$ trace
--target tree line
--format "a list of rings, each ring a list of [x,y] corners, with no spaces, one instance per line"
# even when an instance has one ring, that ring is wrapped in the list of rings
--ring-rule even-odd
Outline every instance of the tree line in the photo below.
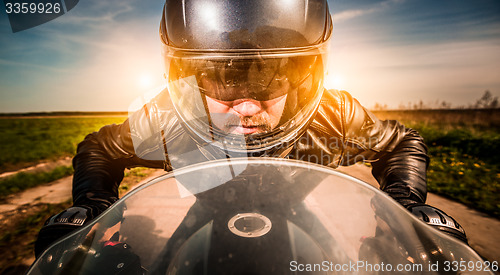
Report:
[[[485,90],[482,96],[474,102],[470,103],[466,106],[462,105],[463,106],[454,107],[454,109],[495,109],[500,107],[498,97],[493,95],[489,90]],[[438,100],[432,103],[425,103],[421,100],[415,103],[410,102],[406,104],[400,103],[397,109],[404,110],[413,110],[436,109],[452,109],[452,105],[450,102]],[[376,102],[372,110],[389,110],[388,105]]]

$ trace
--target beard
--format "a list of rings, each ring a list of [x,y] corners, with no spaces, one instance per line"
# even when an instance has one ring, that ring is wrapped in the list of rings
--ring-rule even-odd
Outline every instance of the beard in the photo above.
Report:
[[[234,131],[238,128],[253,129],[252,134],[263,133],[271,130],[272,128],[269,115],[266,113],[261,113],[256,115],[243,117],[232,114],[223,114],[222,116],[216,115],[212,115],[212,120],[216,126],[218,125],[224,132],[229,133],[235,133]]]

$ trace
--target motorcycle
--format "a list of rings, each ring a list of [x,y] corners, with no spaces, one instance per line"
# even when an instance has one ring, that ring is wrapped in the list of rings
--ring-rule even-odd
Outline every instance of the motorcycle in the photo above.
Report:
[[[299,161],[271,158],[243,158],[221,160],[198,164],[176,170],[153,180],[133,190],[88,224],[58,241],[46,250],[31,267],[28,274],[383,274],[395,272],[414,274],[476,274],[481,271],[491,275],[496,267],[482,260],[469,246],[425,224],[381,191],[359,180],[326,167]]]

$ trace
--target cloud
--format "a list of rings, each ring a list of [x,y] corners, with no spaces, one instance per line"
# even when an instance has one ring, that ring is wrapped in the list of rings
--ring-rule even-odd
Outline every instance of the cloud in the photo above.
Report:
[[[455,106],[464,105],[475,100],[481,92],[488,89],[494,93],[500,92],[500,74],[498,68],[500,61],[500,43],[493,43],[481,41],[464,41],[462,42],[447,42],[423,45],[397,45],[381,47],[377,45],[361,43],[353,44],[349,47],[341,48],[333,52],[331,68],[333,75],[342,75],[344,79],[342,89],[346,89],[359,99],[364,104],[370,106],[375,102],[385,103],[393,107],[397,107],[400,101],[410,102],[444,100],[451,103]]]
[[[419,0],[415,1],[384,0],[371,1],[334,0],[331,4],[336,25],[330,56],[333,60],[332,75],[342,76],[342,87],[369,105],[375,101],[396,105],[402,100],[410,101],[444,99],[458,105],[477,98],[476,93],[489,89],[494,93],[500,91],[498,67],[500,63],[499,23],[498,2],[468,2]],[[82,1],[70,12],[54,21],[29,30],[14,34],[9,29],[0,35],[0,65],[2,70],[0,76],[2,98],[0,111],[65,110],[126,110],[129,102],[142,92],[137,84],[143,74],[161,81],[162,67],[158,36],[158,24],[163,3],[159,1],[119,0],[99,1]]]
[[[0,105],[1,112],[45,110],[126,110],[129,102],[141,92],[137,84],[141,75],[145,74],[161,81],[162,70],[158,34],[158,25],[162,3],[151,1],[123,1],[82,1],[67,14],[51,22],[32,29],[14,34],[9,30],[0,36],[2,47],[0,58],[1,73],[0,78],[0,89],[3,100]]]
[[[340,12],[338,14],[334,14],[334,21],[337,22],[341,22],[345,21],[361,16],[377,12],[384,10],[388,8],[392,5],[397,4],[404,2],[404,0],[387,0],[382,2],[381,2],[370,8],[353,9]]]
[[[68,13],[65,18],[66,23],[77,25],[82,25],[89,26],[89,24],[96,26],[100,26],[102,23],[111,22],[115,22],[118,17],[123,14],[130,12],[134,10],[134,6],[126,1],[93,1],[91,5],[84,7],[86,10],[82,12]]]

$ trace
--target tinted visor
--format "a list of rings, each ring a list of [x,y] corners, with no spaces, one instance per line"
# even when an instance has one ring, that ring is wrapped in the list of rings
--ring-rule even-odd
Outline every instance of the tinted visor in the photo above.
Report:
[[[173,81],[195,75],[199,91],[206,96],[223,101],[233,101],[239,99],[252,99],[260,101],[266,101],[280,97],[295,89],[305,82],[317,81],[321,78],[315,77],[323,72],[323,64],[319,55],[311,55],[307,56],[277,57],[262,58],[261,56],[250,58],[210,59],[198,59],[174,58],[170,64],[169,75],[169,81]]]

